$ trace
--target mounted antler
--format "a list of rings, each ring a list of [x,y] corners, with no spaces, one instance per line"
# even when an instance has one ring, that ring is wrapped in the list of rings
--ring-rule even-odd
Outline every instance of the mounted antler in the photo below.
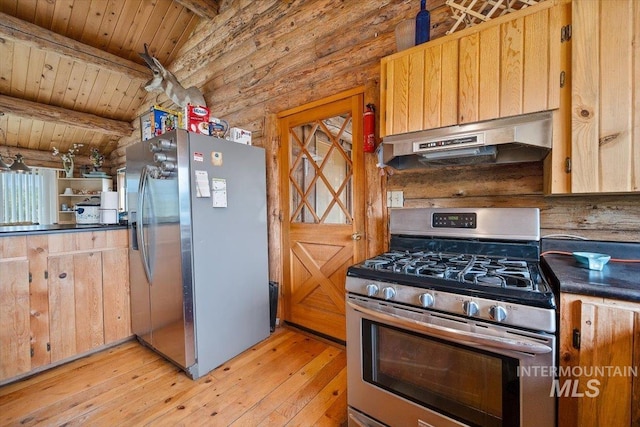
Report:
[[[160,90],[164,91],[165,93],[174,103],[183,108],[188,104],[202,106],[206,106],[206,102],[202,93],[198,88],[192,86],[186,89],[181,85],[173,74],[164,68],[160,62],[156,58],[149,55],[147,44],[145,42],[144,47],[145,53],[139,53],[153,73],[153,78],[145,84],[145,89],[149,92]]]

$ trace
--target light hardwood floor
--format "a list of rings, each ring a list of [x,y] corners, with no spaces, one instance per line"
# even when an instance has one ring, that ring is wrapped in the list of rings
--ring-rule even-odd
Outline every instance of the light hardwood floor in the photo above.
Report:
[[[52,369],[0,388],[0,426],[44,425],[67,426],[229,426],[346,426],[346,348],[286,327],[279,327],[270,337],[196,381],[192,381],[174,366],[133,340],[96,354]]]

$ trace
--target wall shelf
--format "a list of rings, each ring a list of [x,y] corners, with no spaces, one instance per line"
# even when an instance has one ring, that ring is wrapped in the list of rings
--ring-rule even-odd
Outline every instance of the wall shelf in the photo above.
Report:
[[[111,178],[73,178],[59,177],[57,180],[57,197],[58,209],[56,222],[59,224],[75,224],[75,213],[74,206],[78,203],[82,202],[86,199],[97,197],[99,201],[101,191],[111,191],[113,183]],[[65,194],[66,188],[71,188],[73,194]],[[62,210],[62,204],[68,205],[68,210]]]

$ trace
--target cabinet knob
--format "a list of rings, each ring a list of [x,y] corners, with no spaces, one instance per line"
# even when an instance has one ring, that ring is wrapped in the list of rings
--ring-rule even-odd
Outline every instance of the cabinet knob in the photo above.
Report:
[[[61,279],[63,279],[67,277],[67,273],[63,272],[61,273],[60,273],[58,277]]]

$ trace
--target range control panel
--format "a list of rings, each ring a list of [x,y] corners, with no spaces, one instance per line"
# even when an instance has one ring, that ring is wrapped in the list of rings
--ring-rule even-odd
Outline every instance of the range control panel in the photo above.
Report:
[[[477,217],[476,213],[433,213],[432,220],[432,226],[435,228],[470,228],[474,229],[477,228]]]

